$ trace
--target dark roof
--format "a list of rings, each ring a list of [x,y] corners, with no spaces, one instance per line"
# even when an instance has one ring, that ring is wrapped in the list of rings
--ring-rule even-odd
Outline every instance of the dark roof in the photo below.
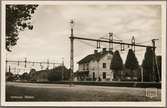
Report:
[[[114,53],[110,51],[106,51],[104,52],[100,52],[88,55],[79,61],[78,64],[87,63],[88,63],[92,60],[100,61],[99,60],[105,55],[109,53],[112,54]]]

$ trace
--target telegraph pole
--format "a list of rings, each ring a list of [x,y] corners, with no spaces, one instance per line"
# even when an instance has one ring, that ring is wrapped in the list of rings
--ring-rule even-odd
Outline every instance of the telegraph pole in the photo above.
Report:
[[[11,72],[11,68],[9,64],[9,72],[8,70],[9,74]]]
[[[135,54],[135,40],[134,36],[133,36],[131,41],[132,45],[131,47]]]
[[[70,22],[71,30],[70,43],[71,48],[70,51],[70,77],[71,83],[72,85],[73,77],[74,63],[74,48],[73,44],[74,38],[73,32],[74,22],[72,19]]]
[[[62,58],[62,82],[64,79],[64,58]]]
[[[113,33],[109,33],[109,51],[112,51],[113,49],[113,42],[112,44],[113,40]],[[110,44],[110,42],[111,42],[111,43]]]
[[[49,59],[47,59],[47,71],[49,68]]]
[[[24,63],[25,61],[25,66],[24,66],[26,69],[27,65],[27,58],[26,57]]]

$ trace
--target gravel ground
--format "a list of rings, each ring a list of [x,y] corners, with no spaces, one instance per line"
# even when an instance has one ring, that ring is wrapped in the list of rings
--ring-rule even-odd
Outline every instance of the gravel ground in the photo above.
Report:
[[[62,84],[49,84],[29,83],[23,83],[11,82],[7,82],[6,87],[6,101],[113,101],[111,102],[118,101],[160,101],[161,99],[161,89],[158,89],[158,95],[159,96],[150,98],[151,97],[146,97],[146,88],[142,88],[122,87],[115,87],[99,86],[95,86],[77,85],[73,85],[73,86]]]

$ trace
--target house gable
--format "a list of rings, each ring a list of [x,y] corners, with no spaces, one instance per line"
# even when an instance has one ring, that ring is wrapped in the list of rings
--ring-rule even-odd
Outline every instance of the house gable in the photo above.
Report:
[[[98,61],[102,58],[107,54],[111,54],[112,56],[113,52],[109,51],[104,51],[106,52],[100,52],[93,54],[91,54],[85,57],[78,62],[78,64],[90,63],[88,62],[92,61]]]

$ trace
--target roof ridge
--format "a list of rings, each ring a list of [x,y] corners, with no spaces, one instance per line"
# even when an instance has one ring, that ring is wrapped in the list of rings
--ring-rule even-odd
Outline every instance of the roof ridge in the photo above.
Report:
[[[94,59],[98,61],[101,59],[99,58],[102,58],[105,54],[109,53],[112,54],[114,54],[112,52],[110,53],[110,51],[104,51],[106,52],[100,51],[102,52],[99,52],[91,54],[88,55],[79,61],[78,64],[85,63],[87,63]]]

